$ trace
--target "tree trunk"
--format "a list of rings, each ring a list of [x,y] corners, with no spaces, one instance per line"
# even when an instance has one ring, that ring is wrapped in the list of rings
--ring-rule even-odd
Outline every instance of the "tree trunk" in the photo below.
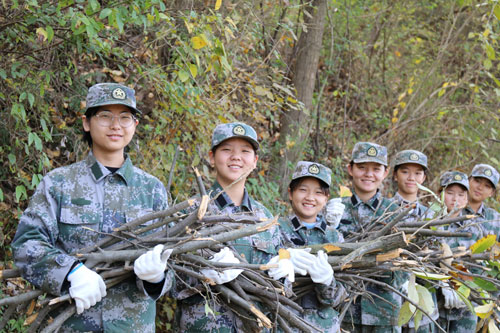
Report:
[[[312,126],[312,113],[313,107],[312,102],[315,86],[316,76],[322,44],[323,33],[325,22],[325,15],[327,8],[327,0],[314,0],[311,5],[305,7],[304,9],[310,15],[304,14],[304,23],[307,28],[302,32],[298,41],[293,76],[293,81],[296,91],[298,100],[303,104],[303,108],[291,109],[285,110],[280,117],[281,127],[279,141],[279,147],[280,151],[274,154],[276,168],[273,171],[275,179],[282,179],[280,186],[280,191],[285,198],[288,185],[288,181],[291,170],[289,166],[293,167],[302,156],[303,150]]]

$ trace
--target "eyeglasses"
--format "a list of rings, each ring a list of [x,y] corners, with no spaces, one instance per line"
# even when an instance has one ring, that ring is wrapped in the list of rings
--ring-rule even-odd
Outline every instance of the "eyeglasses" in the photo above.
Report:
[[[98,124],[102,126],[111,126],[113,123],[115,118],[117,118],[120,125],[121,126],[125,128],[128,127],[132,126],[132,125],[137,119],[133,115],[129,113],[124,113],[116,116],[111,112],[107,111],[103,111],[95,115]]]

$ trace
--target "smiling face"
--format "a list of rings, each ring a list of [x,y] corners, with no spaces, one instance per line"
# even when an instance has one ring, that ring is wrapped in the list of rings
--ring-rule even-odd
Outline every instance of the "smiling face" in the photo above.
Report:
[[[103,156],[117,154],[123,155],[124,149],[131,141],[138,123],[139,122],[135,118],[131,126],[125,127],[121,126],[118,118],[121,116],[132,116],[131,110],[127,106],[116,104],[112,105],[101,106],[95,114],[89,118],[82,116],[84,131],[89,132],[92,139],[92,150],[95,156],[99,159],[99,156]],[[110,112],[114,117],[111,123],[107,126],[102,126],[98,116],[104,112]]]
[[[289,194],[289,198],[291,202],[293,211],[302,221],[310,223],[315,222],[318,214],[327,203],[328,197],[321,185],[320,181],[318,179],[311,177],[304,177],[299,180],[299,184],[292,190],[290,187],[288,190]]]
[[[241,138],[232,138],[222,142],[214,150],[209,152],[210,163],[215,169],[217,173],[216,179],[222,187],[226,187],[244,174],[255,168],[258,158],[251,143]],[[241,180],[245,181],[246,177]]]
[[[480,203],[494,194],[494,188],[492,183],[488,179],[481,177],[470,177],[469,182],[469,199],[471,203]]]
[[[422,184],[426,177],[423,167],[421,165],[410,163],[399,165],[394,175],[394,179],[397,183],[398,187],[398,191],[403,197],[411,200],[412,201],[416,200],[416,197],[418,192],[418,188],[417,184]]]
[[[465,207],[467,205],[468,197],[466,188],[458,184],[451,184],[444,189],[445,194],[444,195],[444,202],[447,208],[449,213],[455,207],[460,209]]]
[[[361,199],[365,201],[369,199],[375,195],[380,185],[387,175],[389,171],[384,165],[378,163],[372,162],[366,162],[364,163],[353,163],[348,165],[348,174],[352,177],[354,189],[356,193]]]

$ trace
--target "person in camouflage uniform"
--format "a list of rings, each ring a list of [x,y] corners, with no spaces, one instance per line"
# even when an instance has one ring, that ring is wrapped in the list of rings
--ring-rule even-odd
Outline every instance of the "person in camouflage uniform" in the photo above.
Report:
[[[415,206],[402,221],[407,222],[429,219],[433,217],[433,212],[418,200],[418,188],[417,184],[421,184],[425,181],[428,168],[427,161],[427,156],[421,152],[416,150],[404,150],[397,153],[393,162],[393,179],[397,185],[398,190],[391,200],[396,203],[401,207],[407,208],[413,203]],[[403,333],[431,333],[435,331],[435,326],[432,320],[428,317],[424,315],[420,321],[418,330],[415,330],[415,324],[413,319],[407,324],[403,326]],[[435,309],[431,316],[435,321],[439,316],[436,293],[432,293]],[[403,285],[403,289],[407,294],[407,282]]]
[[[21,218],[12,246],[15,263],[22,271],[22,276],[39,289],[54,295],[60,295],[69,291],[76,304],[77,312],[63,324],[60,332],[155,332],[155,300],[169,290],[173,282],[173,274],[169,271],[165,274],[166,260],[160,260],[161,248],[148,252],[135,261],[142,264],[134,268],[137,275],[107,290],[101,277],[82,263],[75,256],[79,249],[93,245],[116,227],[149,213],[167,208],[167,194],[164,186],[158,179],[134,166],[124,150],[134,135],[140,113],[137,108],[133,89],[113,83],[103,83],[92,86],[88,91],[86,113],[82,116],[85,138],[92,149],[87,157],[79,162],[52,170],[42,179]],[[148,269],[139,269],[143,264],[149,265]]]
[[[348,172],[352,179],[353,187],[352,196],[341,198],[345,208],[338,229],[343,235],[347,242],[353,235],[353,233],[363,233],[365,229],[380,219],[390,220],[392,213],[397,209],[397,205],[381,195],[379,188],[388,173],[387,154],[387,148],[371,142],[358,142],[355,146],[352,153],[352,159],[348,166]],[[380,286],[372,284],[366,284],[367,291],[385,299],[386,301],[381,300],[377,297],[368,297],[360,296],[352,304],[342,322],[342,328],[350,332],[401,332],[401,327],[397,326],[398,313],[402,303],[402,298],[395,293],[387,290]],[[399,272],[390,273],[380,280],[400,290],[403,283],[407,280],[406,275]]]
[[[500,176],[497,170],[490,165],[486,164],[479,164],[474,166],[469,177],[469,197],[468,205],[465,209],[465,214],[473,214],[479,216],[472,221],[477,223],[481,223],[486,234],[493,234],[497,235],[497,240],[500,240],[500,214],[495,210],[487,206],[484,202],[487,199],[494,196],[497,188]]]
[[[448,332],[464,333],[475,332],[477,321],[477,316],[468,309],[458,296],[455,290],[448,286],[441,286],[441,297],[438,298],[438,304],[440,315],[438,324]],[[440,193],[444,191],[444,201],[447,209],[451,216],[459,216],[465,214],[465,207],[467,203],[467,192],[469,189],[469,182],[466,174],[458,171],[449,171],[442,174],[440,178]],[[456,232],[470,232],[473,236],[469,238],[463,237],[443,237],[441,241],[447,243],[452,249],[461,246],[468,248],[478,240],[484,236],[484,228],[479,224],[474,223],[467,219],[466,221],[454,223],[444,227],[441,229]]]
[[[207,209],[207,214],[249,214],[256,217],[268,219],[274,218],[268,209],[249,195],[245,187],[246,179],[251,170],[255,169],[258,158],[257,151],[259,147],[255,130],[251,127],[243,123],[230,123],[218,125],[214,130],[209,155],[211,165],[216,169],[216,180],[210,190],[211,200]],[[178,283],[173,294],[178,303],[176,314],[176,332],[241,332],[245,331],[243,324],[233,311],[224,305],[207,300],[191,287],[200,282],[186,277],[185,283]],[[279,237],[278,228],[274,227],[267,231],[238,239],[226,245],[236,253],[234,256],[253,264],[264,264],[277,254],[277,249],[279,245]],[[231,271],[221,278],[219,282],[224,283],[236,278],[240,270],[224,270]],[[216,275],[212,269],[207,272],[201,272],[212,279]],[[214,256],[218,258],[223,251],[233,256],[232,252],[225,249]],[[212,309],[214,315],[206,313],[206,304]]]
[[[335,243],[344,241],[342,235],[326,221],[321,212],[326,204],[328,199],[331,182],[331,170],[321,164],[313,162],[299,161],[295,169],[288,190],[293,213],[287,218],[279,219],[282,247],[290,249],[316,244]],[[344,287],[335,280],[331,266],[327,261],[323,264],[320,260],[324,253],[318,255],[318,257],[308,253],[303,256],[308,263],[302,274],[309,274],[314,284],[314,290],[295,301],[305,310],[302,314],[296,313],[315,326],[326,332],[336,333],[340,331],[340,323],[338,317],[338,313],[334,308],[342,302],[347,295]]]

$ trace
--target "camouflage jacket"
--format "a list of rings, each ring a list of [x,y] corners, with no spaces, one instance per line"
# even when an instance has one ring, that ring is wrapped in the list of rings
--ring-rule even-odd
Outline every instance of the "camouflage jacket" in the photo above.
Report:
[[[232,311],[225,306],[217,303],[211,299],[203,297],[191,288],[200,282],[192,278],[186,277],[182,283],[177,283],[173,296],[179,301],[176,313],[176,332],[236,332],[245,331],[242,323]],[[279,246],[279,235],[277,226],[272,229],[256,234],[238,239],[228,244],[250,263],[255,264],[267,263],[273,256],[277,255],[277,250]],[[272,215],[262,204],[250,197],[245,188],[243,200],[241,206],[236,206],[222,189],[220,185],[216,182],[210,190],[210,198],[217,198],[208,205],[207,214],[241,214],[246,213],[258,217],[271,219]],[[206,306],[211,308],[214,314],[207,314]]]
[[[16,265],[22,270],[23,276],[35,286],[53,295],[61,295],[70,286],[65,277],[77,259],[72,254],[81,248],[90,246],[122,224],[154,211],[162,210],[167,207],[167,194],[164,186],[158,179],[133,166],[128,155],[120,169],[113,173],[96,160],[92,153],[86,159],[68,166],[58,168],[48,173],[39,184],[27,208],[21,217],[12,246]],[[143,281],[135,277],[107,290],[107,295],[103,300],[80,315],[75,315],[66,321],[61,331],[93,331],[118,332],[129,331],[132,326],[134,331],[153,332],[155,328],[155,300],[172,286],[173,274],[168,272],[162,290],[150,296],[144,287]]]
[[[466,214],[472,214],[479,216],[471,221],[478,222],[485,222],[480,224],[481,225],[485,235],[492,234],[497,235],[497,241],[500,241],[500,214],[495,210],[489,207],[482,203],[478,211],[479,212],[474,212],[470,207],[466,207],[463,212]]]
[[[402,304],[402,298],[397,294],[387,290],[380,286],[368,283],[365,288],[369,291],[376,294],[387,301],[384,301],[374,297],[370,298],[361,296],[351,306],[345,316],[343,322],[348,323],[376,326],[397,326],[397,322],[399,310]],[[391,218],[390,213],[394,212],[399,206],[397,204],[382,196],[379,190],[368,202],[364,202],[353,192],[353,196],[342,198],[342,203],[346,206],[338,228],[347,240],[351,232],[361,232],[367,227],[379,219],[384,219],[388,223]],[[400,272],[392,272],[380,280],[399,290],[402,284],[408,279],[407,275]]]
[[[346,295],[345,287],[334,279],[329,286],[321,284],[315,284],[312,292],[295,301],[305,309],[303,315],[297,314],[317,327],[321,328],[325,332],[330,332],[335,333],[339,331],[340,325],[338,318],[338,312],[333,308],[339,305]],[[341,234],[326,223],[325,219],[320,215],[317,216],[317,222],[313,228],[307,229],[296,215],[292,215],[288,218],[279,219],[282,247],[289,248],[318,244],[343,242],[343,238]]]
[[[424,205],[417,200],[416,202],[412,202],[408,201],[401,196],[397,191],[393,198],[389,199],[393,202],[397,203],[399,207],[403,207],[403,206],[407,207],[408,205],[415,204],[416,206],[408,213],[407,217],[401,221],[408,222],[412,222],[421,220],[426,219],[431,219],[434,214],[432,210],[428,207]]]

